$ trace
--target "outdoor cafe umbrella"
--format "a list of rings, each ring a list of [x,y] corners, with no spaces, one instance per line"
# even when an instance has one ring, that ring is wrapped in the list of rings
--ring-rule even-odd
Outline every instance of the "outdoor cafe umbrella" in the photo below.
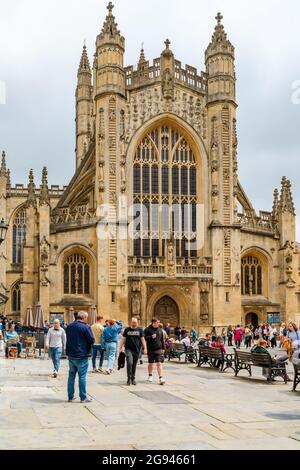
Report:
[[[32,328],[34,324],[33,315],[31,306],[28,306],[26,310],[25,320],[24,321],[23,326],[27,328]]]
[[[89,314],[89,323],[91,326],[95,324],[97,321],[97,311],[96,306],[92,306],[94,307],[91,307]]]
[[[34,325],[32,326],[38,330],[39,334],[39,356],[41,356],[41,342],[40,337],[41,331],[45,330],[44,329],[44,319],[43,314],[42,307],[40,303],[39,302],[36,306],[35,312]]]

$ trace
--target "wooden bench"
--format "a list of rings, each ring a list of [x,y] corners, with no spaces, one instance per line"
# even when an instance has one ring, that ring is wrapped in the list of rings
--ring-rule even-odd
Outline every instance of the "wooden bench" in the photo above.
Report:
[[[275,380],[276,377],[282,377],[285,383],[289,382],[288,381],[288,376],[286,370],[286,363],[278,364],[275,365],[272,361],[272,359],[269,353],[260,353],[246,352],[234,349],[235,353],[235,376],[237,376],[241,370],[247,370],[251,378],[252,375],[252,366],[259,367],[263,369],[263,376],[267,378],[268,384]]]
[[[198,367],[201,367],[203,365],[208,365],[213,368],[220,369],[220,372],[224,372],[231,367],[235,372],[234,363],[234,354],[224,354],[221,348],[212,348],[204,346],[199,346],[199,354]]]
[[[172,359],[178,359],[180,362],[183,355],[184,356],[186,364],[188,362],[197,362],[197,354],[196,350],[192,347],[187,348],[184,344],[180,343],[172,343],[168,349],[166,353],[166,356],[169,362]]]

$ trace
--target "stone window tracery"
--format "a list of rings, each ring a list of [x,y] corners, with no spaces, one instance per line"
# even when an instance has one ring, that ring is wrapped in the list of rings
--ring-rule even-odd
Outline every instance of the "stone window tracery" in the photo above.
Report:
[[[21,294],[20,283],[18,283],[14,285],[11,291],[11,304],[12,312],[17,313],[19,313],[21,310]]]
[[[195,157],[191,145],[180,132],[168,125],[163,125],[148,132],[141,141],[136,150],[133,169],[134,216],[135,220],[134,247],[134,257],[152,257],[153,261],[159,256],[165,256],[166,240],[172,237],[176,240],[176,256],[186,258],[198,256],[195,249],[197,217],[197,173]]]
[[[26,212],[24,208],[21,208],[17,213],[14,218],[13,222],[12,237],[12,251],[13,251],[12,255],[13,264],[23,264],[23,253],[24,243],[26,240],[26,233],[27,229],[26,224]]]
[[[90,295],[90,266],[88,261],[86,257],[79,253],[75,253],[67,256],[65,260],[63,269],[64,279],[64,295]]]
[[[257,257],[253,256],[245,256],[242,260],[241,274],[242,286],[242,295],[262,295],[263,291],[263,267],[261,261]]]

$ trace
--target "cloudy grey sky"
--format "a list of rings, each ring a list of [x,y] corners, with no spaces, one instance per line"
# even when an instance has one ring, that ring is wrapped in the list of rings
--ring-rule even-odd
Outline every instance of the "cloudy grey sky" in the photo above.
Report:
[[[233,0],[115,0],[115,13],[121,30],[126,39],[126,65],[137,63],[142,41],[148,60],[158,57],[163,49],[166,36],[170,39],[177,59],[204,70],[204,52],[214,28],[216,11],[222,11],[224,24],[229,38],[236,48],[237,91],[238,95],[239,167],[240,179],[256,209],[271,210],[273,189],[279,185],[283,174],[292,180],[295,199],[300,222],[300,146],[299,137],[300,105],[292,103],[293,83],[300,79],[300,42],[298,22],[300,11],[300,0],[244,0],[240,2]],[[0,80],[6,84],[6,105],[0,105],[0,148],[6,149],[13,183],[26,183],[28,171],[32,166],[39,184],[42,166],[48,165],[50,184],[67,184],[74,171],[74,98],[77,71],[83,43],[86,38],[91,62],[95,47],[95,39],[102,26],[108,0],[0,0],[1,9],[0,26]],[[300,238],[300,224],[298,224],[298,238]]]

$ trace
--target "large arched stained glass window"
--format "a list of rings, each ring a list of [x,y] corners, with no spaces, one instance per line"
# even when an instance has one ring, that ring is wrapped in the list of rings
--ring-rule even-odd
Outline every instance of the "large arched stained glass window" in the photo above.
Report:
[[[262,264],[258,258],[254,256],[245,256],[242,260],[241,274],[242,288],[242,295],[250,295],[248,296],[257,295],[262,295],[263,291],[263,279],[262,272],[263,274]]]
[[[26,240],[26,212],[24,208],[21,208],[17,213],[14,218],[13,222],[12,233],[12,256],[13,264],[23,264],[23,251],[24,243]]]
[[[63,268],[64,284],[64,294],[68,295],[90,295],[90,266],[88,262],[87,258],[79,253],[75,253],[66,257]]]
[[[195,157],[191,145],[180,132],[167,125],[156,128],[149,132],[142,140],[136,150],[133,169],[133,185],[135,213],[134,255],[138,258],[143,257],[152,257],[153,261],[160,256],[165,256],[166,240],[172,237],[176,240],[176,256],[183,258],[197,257],[196,241],[197,221],[197,174]]]

